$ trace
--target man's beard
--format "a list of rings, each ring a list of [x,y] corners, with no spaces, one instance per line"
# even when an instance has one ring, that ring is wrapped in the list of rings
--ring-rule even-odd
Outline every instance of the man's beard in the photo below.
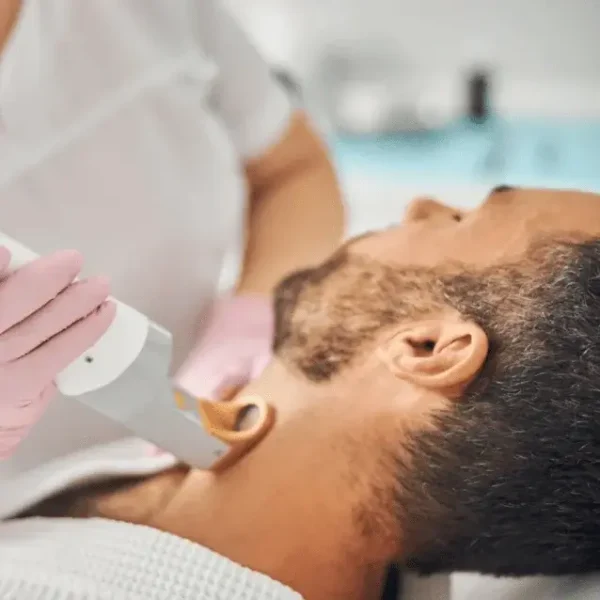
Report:
[[[432,302],[435,282],[426,269],[405,269],[352,255],[344,248],[318,267],[296,272],[281,282],[275,292],[275,334],[273,348],[276,355],[291,367],[300,371],[305,377],[314,382],[326,382],[346,368],[374,342],[382,331],[400,322],[426,314],[435,308]]]

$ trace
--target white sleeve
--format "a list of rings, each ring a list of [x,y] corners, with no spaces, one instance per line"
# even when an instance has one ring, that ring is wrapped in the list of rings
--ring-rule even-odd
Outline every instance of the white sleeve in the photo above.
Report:
[[[279,140],[288,125],[292,108],[291,102],[285,91],[275,79],[269,66],[230,13],[219,0],[192,0],[197,21],[195,25],[200,37],[200,44],[219,69],[213,95],[215,109],[223,120],[242,159],[258,157]]]

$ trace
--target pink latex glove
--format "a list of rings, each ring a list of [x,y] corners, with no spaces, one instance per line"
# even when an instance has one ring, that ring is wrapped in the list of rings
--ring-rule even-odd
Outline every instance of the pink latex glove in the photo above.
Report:
[[[98,277],[72,283],[82,267],[82,256],[74,251],[63,251],[40,258],[9,274],[10,252],[0,246],[0,459],[9,456],[43,414],[44,410],[57,391],[53,381],[58,374],[96,342],[108,328],[115,315],[115,304],[106,301],[110,286],[105,278]]]
[[[271,300],[262,296],[240,295],[225,297],[216,303],[209,317],[209,322],[204,334],[176,375],[176,382],[184,389],[195,396],[216,399],[226,397],[231,391],[244,385],[259,375],[270,361],[274,322],[273,310]]]

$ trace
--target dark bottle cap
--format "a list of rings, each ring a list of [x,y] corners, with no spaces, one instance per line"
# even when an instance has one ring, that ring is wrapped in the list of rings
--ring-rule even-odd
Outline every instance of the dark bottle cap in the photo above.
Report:
[[[490,88],[489,75],[482,71],[474,71],[468,79],[468,115],[471,120],[476,123],[482,123],[486,121],[490,115]]]

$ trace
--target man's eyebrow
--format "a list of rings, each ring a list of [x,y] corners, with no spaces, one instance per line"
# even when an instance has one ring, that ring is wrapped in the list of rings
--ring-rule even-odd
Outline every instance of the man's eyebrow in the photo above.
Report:
[[[504,185],[500,185],[495,187],[491,190],[490,194],[500,193],[512,191],[516,190],[514,186]]]

